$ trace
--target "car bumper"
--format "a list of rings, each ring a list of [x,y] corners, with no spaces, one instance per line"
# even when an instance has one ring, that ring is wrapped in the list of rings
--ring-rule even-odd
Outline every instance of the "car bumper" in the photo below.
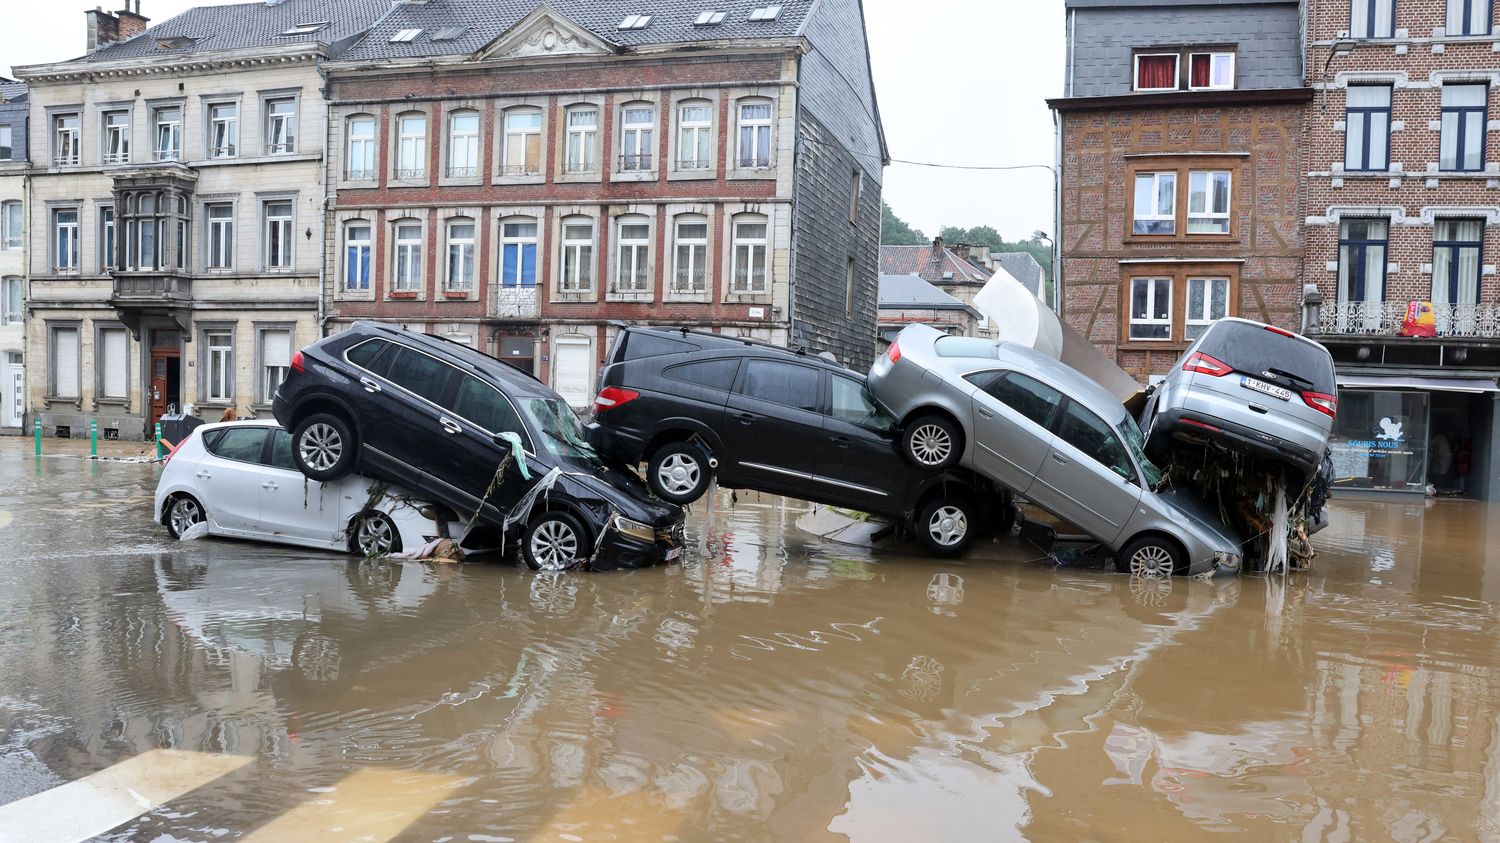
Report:
[[[1155,424],[1170,432],[1175,437],[1202,438],[1218,442],[1234,449],[1246,451],[1259,456],[1293,465],[1306,476],[1316,471],[1321,463],[1321,455],[1259,431],[1197,411],[1176,408],[1164,411]]]
[[[643,439],[620,429],[603,425],[596,422],[589,426],[589,441],[601,456],[630,465],[634,465],[639,462],[643,454],[645,443]]]
[[[669,536],[659,536],[655,542],[648,542],[610,530],[605,535],[589,564],[591,570],[601,572],[651,567],[657,565],[680,561],[684,543],[680,537],[680,530]]]

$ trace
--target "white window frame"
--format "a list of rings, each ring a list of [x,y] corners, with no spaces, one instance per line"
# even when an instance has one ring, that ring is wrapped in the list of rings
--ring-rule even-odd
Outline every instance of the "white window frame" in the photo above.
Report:
[[[655,170],[656,131],[657,119],[655,103],[636,101],[621,106],[620,114],[621,126],[621,149],[619,171],[624,172],[649,172]],[[631,122],[633,112],[638,117],[643,113],[649,118],[645,121]]]
[[[1134,197],[1138,197],[1137,185],[1140,179],[1148,176],[1152,178],[1151,203],[1148,213],[1143,211],[1137,199],[1133,199],[1134,203],[1131,230],[1132,236],[1176,236],[1176,203],[1178,199],[1178,172],[1174,170],[1162,171],[1137,171],[1131,185]],[[1172,188],[1170,194],[1172,198],[1172,207],[1165,212],[1158,206],[1161,195],[1161,182],[1164,177],[1172,179]],[[1136,232],[1135,223],[1142,222],[1170,222],[1173,229],[1169,232]]]
[[[214,327],[203,330],[204,364],[204,403],[220,405],[233,404],[235,400],[234,333],[230,327]],[[218,378],[214,377],[218,364]]]
[[[1233,309],[1230,299],[1231,287],[1230,278],[1221,276],[1189,276],[1185,292],[1185,317],[1184,340],[1190,342],[1198,338],[1192,332],[1192,328],[1201,326],[1205,328],[1218,319],[1229,316]],[[1212,295],[1214,287],[1222,284],[1224,292],[1224,314],[1220,317],[1213,316]],[[1198,284],[1205,286],[1201,312],[1195,314],[1192,309],[1192,295],[1193,287]]]
[[[741,170],[764,170],[773,168],[775,160],[775,131],[776,109],[775,102],[767,97],[745,97],[735,101],[736,124],[735,141],[735,168]],[[767,107],[768,116],[747,118],[744,111],[753,107]],[[752,147],[751,156],[746,155],[746,129],[751,130],[750,138]],[[756,149],[764,139],[765,159],[754,156]]]
[[[731,237],[731,263],[729,281],[729,293],[737,295],[764,295],[770,291],[770,246],[771,220],[767,216],[749,213],[736,214],[730,221]],[[762,225],[766,233],[759,237],[741,236],[741,225]],[[741,264],[741,247],[746,247],[746,282],[743,286],[739,281]]]
[[[421,219],[405,218],[392,222],[392,292],[407,293],[420,293],[423,282],[423,253],[425,226]]]
[[[98,401],[118,404],[128,400],[130,391],[129,352],[130,341],[128,331],[118,323],[95,323],[94,346],[95,374],[95,385]],[[115,355],[110,352],[110,339],[113,335],[121,345],[124,353]],[[112,370],[115,366],[118,373],[119,389],[111,390]]]
[[[101,112],[102,136],[101,162],[106,166],[130,163],[131,121],[131,113],[129,109],[110,109]],[[123,118],[123,123],[115,123],[111,121],[116,117]]]
[[[296,201],[290,197],[289,198],[265,199],[261,202],[262,231],[262,265],[266,271],[289,271],[294,267],[295,253],[295,239],[294,230]],[[277,228],[281,230],[284,255],[273,255],[273,231]],[[284,204],[289,208],[287,215],[272,215],[272,206]],[[272,258],[280,258],[281,262],[275,262]]]
[[[13,276],[5,276],[0,287],[0,324],[7,325],[19,325],[24,323],[25,310],[24,303],[24,282],[21,277]]]
[[[291,326],[258,327],[256,334],[256,356],[259,366],[257,388],[259,392],[258,399],[261,404],[269,404],[274,396],[275,388],[284,382],[290,370],[290,359],[296,354],[295,333]],[[272,364],[267,358],[267,337],[272,334],[287,334],[287,354],[288,362],[284,364]]]
[[[51,116],[52,140],[52,154],[53,166],[77,166],[81,161],[81,111],[58,112]],[[74,122],[70,128],[66,124],[70,120]]]
[[[1127,338],[1129,342],[1171,342],[1173,338],[1173,319],[1172,302],[1174,279],[1169,276],[1142,276],[1130,278],[1130,288],[1126,303],[1128,323]],[[1158,288],[1156,282],[1165,282],[1167,302],[1165,319],[1148,317],[1136,318],[1133,312],[1134,291],[1137,284],[1143,282],[1150,283],[1147,299],[1147,314],[1155,312],[1156,296]],[[1136,337],[1133,330],[1136,325],[1155,327],[1166,325],[1166,337]]]
[[[1187,217],[1187,226],[1186,233],[1190,236],[1228,236],[1232,231],[1231,216],[1233,193],[1233,172],[1228,170],[1193,170],[1188,172]],[[1212,210],[1206,207],[1212,203],[1213,193],[1212,188],[1214,177],[1222,174],[1226,180],[1225,203],[1222,211]],[[1195,212],[1193,207],[1194,189],[1194,179],[1203,176],[1207,181],[1203,194],[1205,201],[1205,208],[1201,211]],[[1193,227],[1194,219],[1202,221],[1222,221],[1223,230],[1194,232]]]
[[[505,110],[502,115],[503,133],[501,151],[501,174],[508,176],[536,176],[543,172],[544,151],[542,142],[545,120],[541,108],[516,106]],[[512,128],[511,118],[523,115],[536,118],[536,127]],[[536,145],[537,154],[534,168],[526,163],[526,148],[533,143]],[[520,139],[520,163],[511,159],[511,143],[513,139]]]
[[[296,148],[299,98],[294,96],[274,96],[263,99],[265,138],[265,151],[267,155],[280,155],[295,154]],[[290,110],[286,112],[277,112],[277,106],[289,103]]]
[[[1232,51],[1198,51],[1188,53],[1188,90],[1193,91],[1222,90],[1234,90],[1236,82],[1236,72],[1237,54]],[[1193,60],[1198,56],[1208,56],[1210,65],[1209,84],[1205,86],[1193,86],[1192,81],[1192,70]],[[1214,81],[1219,68],[1218,64],[1219,60],[1228,58],[1227,81],[1221,82]]]
[[[1491,0],[1448,0],[1444,21],[1445,37],[1481,37],[1490,35],[1493,28],[1491,17],[1493,11]],[[1481,23],[1484,28],[1470,32],[1470,24]],[[1451,25],[1456,20],[1460,21],[1460,26],[1456,28]],[[1467,9],[1468,15],[1464,14]]]
[[[529,216],[512,216],[500,218],[500,246],[498,260],[500,287],[520,289],[527,287],[521,283],[525,265],[525,245],[532,245],[532,270],[533,284],[529,286],[535,287],[540,275],[540,219]],[[517,272],[514,278],[507,277],[505,262],[506,246],[516,245],[518,258]],[[531,225],[533,233],[529,236],[509,234],[508,225]]]
[[[21,250],[24,246],[24,218],[22,202],[16,200],[11,200],[0,203],[0,248],[7,250]]]
[[[1395,19],[1396,5],[1395,0],[1351,0],[1350,38],[1364,40],[1388,39],[1394,37],[1396,23]],[[1376,21],[1383,5],[1386,16],[1390,21],[1390,35],[1383,32],[1376,32]],[[1366,31],[1357,31],[1355,12],[1356,7],[1365,14]]]
[[[444,290],[450,292],[472,293],[476,285],[476,250],[478,223],[476,219],[468,217],[455,217],[444,220],[445,253]],[[469,232],[467,237],[455,236],[455,226],[468,226]],[[461,277],[455,278],[455,268],[461,273]],[[464,274],[465,264],[468,270]]]
[[[0,124],[0,160],[13,160],[14,156],[14,142],[13,129],[10,124]]]
[[[81,224],[81,210],[76,207],[58,207],[51,210],[52,243],[51,256],[53,267],[59,273],[77,273],[80,269],[80,260],[81,252],[79,239]],[[69,246],[67,260],[58,260],[62,256],[65,241]],[[64,223],[61,219],[61,214],[72,214],[72,222]]]
[[[1169,52],[1157,52],[1155,53],[1138,53],[1133,56],[1132,73],[1132,91],[1142,93],[1150,93],[1174,91],[1179,90],[1181,82],[1181,53]],[[1157,57],[1170,57],[1173,61],[1173,83],[1170,87],[1156,88],[1144,88],[1140,86],[1140,77],[1139,66],[1142,58],[1155,58]]]
[[[180,161],[183,156],[182,143],[183,107],[181,103],[158,105],[151,109],[152,127],[152,159],[156,161]],[[168,119],[174,111],[176,119]]]
[[[205,149],[209,159],[229,159],[237,157],[239,148],[239,127],[240,105],[239,101],[220,101],[207,103],[205,111],[207,119],[207,134],[205,140]],[[229,109],[229,116],[225,117],[215,114],[222,109]]]
[[[562,171],[567,175],[590,175],[599,173],[599,117],[601,110],[596,104],[569,106],[564,112],[564,123],[565,151]],[[587,114],[593,114],[593,124],[574,124],[574,116],[582,117]]]
[[[560,222],[558,291],[565,294],[588,294],[594,291],[593,278],[596,269],[595,244],[597,240],[598,222],[594,218],[585,216],[566,216]],[[587,226],[589,234],[586,238],[577,236],[569,230]]]
[[[395,180],[416,181],[426,179],[428,114],[422,112],[404,112],[396,116],[396,124],[397,134],[396,141]],[[420,131],[416,131],[408,124],[415,120],[419,125]]]
[[[354,219],[345,222],[343,228],[343,246],[342,253],[343,275],[342,291],[347,292],[368,292],[372,287],[373,263],[373,225],[370,221],[362,219]],[[351,260],[350,249],[359,249],[363,252],[364,260],[361,271],[355,268],[361,265]],[[353,231],[361,227],[364,231],[363,238],[356,238]]]
[[[82,332],[81,327],[77,322],[48,325],[48,370],[47,398],[76,399],[81,398],[82,386],[81,364],[82,360],[81,343]],[[64,333],[70,334],[74,353],[73,389],[67,393],[61,392],[57,350],[60,346],[60,339]]]
[[[711,285],[709,249],[711,219],[705,214],[684,213],[673,218],[673,269],[669,289],[671,294],[679,296],[701,296],[707,294]],[[702,237],[683,237],[682,230],[683,225],[702,225],[703,231]],[[685,273],[690,285],[685,288],[679,284],[679,280]],[[682,251],[685,246],[689,250],[685,267]],[[693,283],[695,275],[700,277],[701,287]]]
[[[652,234],[650,217],[638,214],[618,216],[615,221],[615,266],[611,293],[632,297],[649,295],[651,291],[651,252]],[[627,239],[626,227],[646,229],[643,237],[633,236]]]
[[[714,137],[713,132],[714,103],[707,99],[687,99],[675,103],[675,112],[677,119],[677,139],[675,168],[680,171],[695,172],[710,170],[713,166]],[[688,108],[701,109],[708,115],[705,119],[687,120],[683,113]],[[693,151],[691,157],[687,153],[688,149]]]
[[[235,249],[234,242],[236,230],[235,207],[233,202],[205,202],[203,206],[204,227],[204,265],[206,270],[227,271],[234,268]],[[229,212],[228,217],[215,216],[215,212],[227,208]]]
[[[481,174],[480,145],[481,123],[482,117],[478,111],[471,109],[461,109],[450,113],[447,117],[448,138],[445,176],[449,178],[478,178]],[[461,134],[454,124],[460,119],[471,119],[473,123],[472,131],[465,130]],[[470,163],[459,165],[459,160],[465,160]]]
[[[350,116],[346,122],[347,136],[345,170],[345,179],[352,181],[370,181],[376,179],[376,169],[378,165],[376,151],[377,122],[375,116],[368,114],[359,114]],[[368,124],[369,135],[355,135],[355,127],[359,124]]]

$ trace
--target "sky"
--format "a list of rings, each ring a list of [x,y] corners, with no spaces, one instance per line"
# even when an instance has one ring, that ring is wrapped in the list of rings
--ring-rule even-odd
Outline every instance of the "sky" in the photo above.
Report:
[[[864,0],[877,94],[891,157],[909,161],[972,166],[1054,165],[1054,126],[1044,98],[1061,94],[1064,54],[1064,16],[1060,0]],[[1008,240],[1023,240],[1039,229],[1052,235],[1053,176],[1047,169],[988,171],[940,169],[893,162],[885,174],[884,197],[899,216],[931,237],[944,225],[967,227],[990,224]],[[9,14],[0,41],[0,61],[7,65],[46,63],[76,57],[84,53],[85,10],[97,5],[116,10],[123,0],[5,0]],[[223,5],[228,0],[142,0],[141,12],[158,23],[194,5]]]

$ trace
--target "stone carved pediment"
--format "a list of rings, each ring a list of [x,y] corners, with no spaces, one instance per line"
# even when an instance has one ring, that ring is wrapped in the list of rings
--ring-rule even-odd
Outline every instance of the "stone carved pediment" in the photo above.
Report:
[[[613,47],[587,30],[554,11],[544,4],[477,53],[479,58],[492,59],[524,58],[546,56],[608,55],[614,52]]]

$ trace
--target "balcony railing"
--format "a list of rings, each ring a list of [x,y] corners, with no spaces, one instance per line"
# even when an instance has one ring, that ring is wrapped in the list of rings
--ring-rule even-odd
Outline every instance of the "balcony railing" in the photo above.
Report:
[[[346,178],[349,180],[372,180],[376,177],[373,169],[348,169]]]
[[[478,167],[472,166],[449,166],[447,169],[447,177],[452,178],[467,178],[479,176],[479,171]]]
[[[689,158],[687,159],[680,159],[677,164],[678,171],[704,171],[710,169],[710,162],[706,159]]]
[[[1326,334],[1350,335],[1395,336],[1400,332],[1407,310],[1407,304],[1399,302],[1337,302],[1323,304],[1321,315],[1321,331]],[[1500,304],[1455,304],[1433,303],[1437,336],[1464,338],[1500,338]]]
[[[192,285],[189,277],[175,275],[115,273],[113,280],[113,296],[117,303],[132,303],[147,304],[176,301],[192,300]]]
[[[497,316],[513,318],[536,318],[539,314],[539,295],[537,286],[506,286],[499,288]]]
[[[540,165],[512,164],[506,164],[501,167],[501,174],[504,176],[526,176],[541,175]]]
[[[396,171],[396,180],[420,180],[426,178],[426,172],[425,168],[398,168]]]
[[[620,156],[620,171],[629,172],[650,171],[653,167],[653,155],[649,153],[640,153],[638,154],[628,154]]]

